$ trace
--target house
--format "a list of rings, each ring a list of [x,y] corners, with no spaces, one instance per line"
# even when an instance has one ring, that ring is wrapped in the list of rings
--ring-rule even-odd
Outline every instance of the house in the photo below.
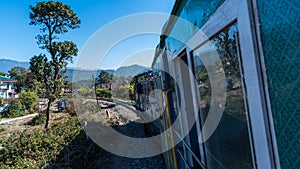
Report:
[[[7,99],[12,99],[16,97],[15,87],[15,83],[18,81],[16,80],[6,76],[0,76],[0,98]]]
[[[99,88],[103,89],[112,90],[112,83],[102,83],[98,85],[99,87]]]

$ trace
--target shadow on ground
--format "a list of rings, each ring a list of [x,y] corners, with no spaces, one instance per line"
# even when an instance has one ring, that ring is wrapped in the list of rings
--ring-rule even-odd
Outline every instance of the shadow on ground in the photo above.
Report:
[[[56,159],[51,162],[47,168],[52,169],[62,168],[75,169],[130,169],[138,169],[142,168],[147,169],[152,169],[165,168],[163,160],[162,155],[146,158],[137,159],[129,158],[118,156],[107,151],[103,149],[92,141],[91,139],[86,139],[86,133],[82,130],[60,153],[56,158]],[[138,123],[130,123],[121,127],[126,131],[136,130],[135,129],[140,127]],[[136,135],[130,135],[133,137],[137,136],[138,137],[142,137],[143,133],[142,134],[140,130]],[[119,128],[120,128],[118,125],[116,129]]]

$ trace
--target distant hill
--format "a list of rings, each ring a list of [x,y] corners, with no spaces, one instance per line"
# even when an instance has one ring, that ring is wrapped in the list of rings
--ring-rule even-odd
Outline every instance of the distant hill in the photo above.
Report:
[[[83,80],[92,79],[92,76],[96,77],[96,75],[97,77],[102,70],[87,70],[79,68],[68,68],[66,73],[65,75],[67,76],[67,80],[70,81],[74,82]],[[112,74],[114,74],[115,70],[104,70]]]
[[[7,59],[0,59],[0,72],[8,73],[9,70],[12,70],[10,69],[16,66],[20,66],[25,68],[29,68],[29,63],[27,62],[21,62],[13,60]]]
[[[70,81],[79,81],[84,80],[91,79],[92,75],[94,75],[94,77],[98,76],[99,74],[102,70],[89,70],[78,68],[68,68],[67,72],[66,73],[67,79]],[[104,70],[114,75],[115,76],[133,76],[146,69],[146,67],[138,65],[133,65],[129,66],[125,66],[121,67],[116,70],[110,69],[108,70]],[[8,71],[12,68],[16,66],[20,66],[25,68],[29,68],[30,65],[29,62],[21,62],[13,60],[7,59],[0,59],[0,72],[8,73]],[[77,76],[75,77],[74,78],[74,73]]]
[[[145,69],[146,69],[146,67],[138,65],[132,65],[128,66],[125,66],[121,67],[116,70],[114,75],[117,76],[134,76],[139,73]]]
[[[92,78],[92,75],[94,75],[94,77],[98,76],[99,74],[102,70],[88,70],[77,68],[68,68],[66,75],[68,80],[73,82],[90,79]],[[131,76],[131,77],[137,74],[146,69],[147,68],[139,65],[132,65],[130,66],[125,66],[121,67],[116,70],[108,69],[110,70],[104,70],[114,75],[115,76],[127,76],[125,77]]]

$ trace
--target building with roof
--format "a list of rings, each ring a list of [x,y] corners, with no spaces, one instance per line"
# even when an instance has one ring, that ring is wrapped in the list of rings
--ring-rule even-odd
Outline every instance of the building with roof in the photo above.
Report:
[[[15,87],[15,83],[18,81],[9,77],[4,76],[0,76],[0,98],[7,99],[12,99],[16,97]]]
[[[101,83],[97,86],[101,89],[113,90],[112,89],[112,83]]]

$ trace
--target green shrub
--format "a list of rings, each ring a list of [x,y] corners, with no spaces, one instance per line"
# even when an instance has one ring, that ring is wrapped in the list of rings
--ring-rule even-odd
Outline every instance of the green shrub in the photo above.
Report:
[[[13,118],[22,116],[26,115],[26,112],[24,107],[19,100],[15,99],[17,100],[12,100],[8,102],[9,104],[8,110],[1,114],[3,115],[0,115],[4,118]]]
[[[5,129],[5,128],[1,126],[0,127],[0,133],[6,130]]]
[[[5,102],[6,101],[2,98],[0,98],[0,105],[3,105]]]
[[[129,97],[133,97],[131,95],[133,94],[133,90],[131,86],[129,85],[121,85],[119,86],[114,89],[113,96],[117,98],[125,99],[126,100],[131,98]]]
[[[33,119],[31,121],[31,125],[41,125],[46,123],[46,115],[44,114],[40,114],[37,116],[33,117]]]
[[[34,92],[23,92],[19,94],[19,97],[20,101],[25,108],[27,110],[31,113],[35,112],[34,111],[34,108],[37,102],[38,98],[37,94]]]
[[[97,97],[104,98],[112,98],[112,91],[105,89],[101,89],[97,88],[96,93]]]
[[[95,95],[94,92],[95,91],[91,88],[81,87],[79,90],[79,94],[82,96],[88,97],[91,96]]]
[[[73,101],[71,100],[67,103],[66,108],[67,109],[63,110],[63,113],[66,113],[71,115],[72,116],[76,116],[76,114]]]
[[[40,131],[39,129],[35,129],[32,131],[26,130],[21,132],[17,131],[18,132],[11,133],[10,137],[1,140],[2,145],[4,148],[0,150],[0,168],[14,168],[18,169],[29,168],[44,168],[47,166],[44,164],[50,164],[52,160],[55,160],[55,158],[70,142],[77,135],[82,131],[82,129],[79,124],[76,117],[68,117],[66,121],[59,122],[52,126],[50,130],[44,131]]]

